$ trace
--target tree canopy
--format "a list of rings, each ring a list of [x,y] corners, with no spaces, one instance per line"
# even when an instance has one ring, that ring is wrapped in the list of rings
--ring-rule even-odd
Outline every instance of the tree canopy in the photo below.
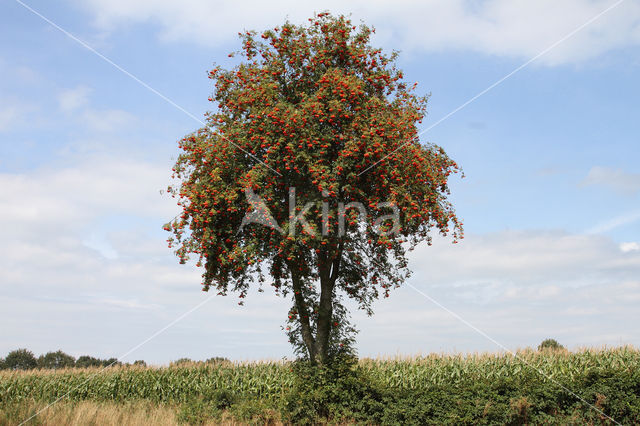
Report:
[[[26,349],[18,349],[13,351],[9,352],[4,361],[5,368],[13,370],[26,370],[33,369],[37,367],[37,360],[32,352]]]
[[[49,352],[44,355],[41,355],[38,359],[38,367],[41,368],[52,369],[69,368],[75,366],[75,358],[72,356],[67,354],[60,350],[54,352]]]
[[[355,26],[347,17],[318,13],[305,25],[286,24],[260,33],[251,30],[240,34],[242,49],[232,54],[241,56],[238,65],[228,70],[216,65],[208,74],[215,84],[211,100],[218,108],[207,114],[207,125],[179,141],[180,154],[172,171],[179,183],[168,188],[182,208],[182,213],[164,227],[173,234],[168,240],[182,263],[195,254],[198,266],[203,266],[203,290],[215,289],[221,295],[237,291],[242,303],[251,284],[270,284],[278,294],[293,296],[287,331],[290,339],[300,353],[320,363],[334,352],[352,347],[354,330],[343,302],[352,297],[369,314],[374,300],[402,284],[410,274],[406,253],[425,241],[430,245],[432,228],[444,235],[451,233],[455,242],[463,236],[462,227],[449,200],[448,176],[461,170],[440,146],[420,143],[417,128],[426,114],[427,96],[416,95],[416,84],[409,85],[395,63],[397,51],[388,55],[370,45],[372,29],[365,25]]]

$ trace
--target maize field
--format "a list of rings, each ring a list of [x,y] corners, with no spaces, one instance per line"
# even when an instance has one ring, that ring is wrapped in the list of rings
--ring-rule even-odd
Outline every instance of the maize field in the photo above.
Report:
[[[53,401],[59,398],[75,401],[91,400],[116,402],[146,400],[158,403],[184,403],[220,389],[228,390],[241,397],[276,400],[289,390],[295,380],[288,362],[270,362],[238,363],[224,362],[217,364],[198,363],[167,367],[119,367],[83,369],[12,371],[0,371],[0,403],[15,403],[25,399],[41,401]],[[552,387],[561,385],[578,391],[582,381],[592,372],[638,374],[640,370],[640,351],[631,347],[612,349],[584,350],[579,352],[557,351],[520,351],[515,354],[435,355],[390,359],[361,359],[356,367],[376,383],[388,389],[426,391],[435,386],[493,383],[501,379],[511,379],[518,383],[547,382]]]

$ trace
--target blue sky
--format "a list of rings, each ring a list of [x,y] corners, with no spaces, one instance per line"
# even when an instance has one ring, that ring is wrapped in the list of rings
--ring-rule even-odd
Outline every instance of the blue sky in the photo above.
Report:
[[[534,345],[551,336],[570,347],[629,344],[640,345],[640,224],[640,101],[640,5],[634,1],[574,0],[563,2],[518,0],[395,2],[324,2],[320,4],[281,1],[215,5],[207,1],[68,1],[55,2],[30,1],[25,3],[199,119],[214,106],[207,101],[213,87],[205,75],[214,63],[233,66],[226,53],[239,47],[236,34],[244,29],[262,30],[282,23],[287,18],[301,24],[317,10],[347,13],[377,28],[374,45],[401,51],[399,65],[423,93],[431,93],[425,129],[587,22],[591,23],[423,135],[423,140],[441,145],[464,168],[466,179],[452,179],[452,200],[465,224],[466,239],[456,246],[444,239],[411,255],[412,284],[510,349]],[[167,247],[161,226],[179,211],[171,199],[159,193],[168,183],[177,140],[199,126],[198,122],[13,0],[0,5],[0,221],[4,224],[0,258],[1,355],[21,346],[38,353],[60,349],[75,355],[120,356],[208,297],[199,288],[199,271],[191,265],[179,265]],[[244,308],[232,297],[212,299],[125,358],[162,363],[185,356],[198,359],[221,355],[240,360],[292,356],[282,330],[288,302],[266,292],[251,294]],[[373,318],[356,313],[360,355],[498,350],[502,349],[408,286],[376,304]]]

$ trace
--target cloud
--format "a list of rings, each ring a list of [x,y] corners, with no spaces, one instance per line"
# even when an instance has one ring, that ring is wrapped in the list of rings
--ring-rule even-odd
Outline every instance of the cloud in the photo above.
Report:
[[[60,348],[77,356],[88,353],[105,357],[121,355],[208,297],[200,291],[201,271],[189,264],[181,266],[166,245],[166,234],[160,227],[179,211],[174,200],[158,191],[167,186],[170,170],[163,165],[122,158],[89,156],[73,166],[40,168],[28,174],[0,173],[0,223],[4,224],[3,243],[0,247],[0,318],[3,323],[3,334],[0,340],[0,355],[18,347],[28,347],[38,353]],[[219,355],[237,358],[246,357],[246,348],[253,343],[232,339],[233,332],[202,324],[222,324],[232,320],[237,326],[258,329],[262,335],[253,342],[259,346],[275,341],[279,344],[264,347],[261,353],[276,356],[290,351],[285,338],[279,327],[285,318],[288,302],[269,294],[252,293],[248,304],[252,309],[239,307],[233,298],[215,298],[132,355],[155,362],[166,362],[186,355],[197,358]],[[202,341],[225,341],[224,349]],[[190,341],[181,341],[187,336],[198,335]]]
[[[636,195],[640,190],[640,173],[630,173],[620,169],[614,169],[598,166],[594,166],[589,171],[585,179],[581,182],[581,186],[589,186],[594,185],[607,187],[617,192],[627,195]]]
[[[14,106],[5,107],[0,110],[0,131],[5,131],[18,119],[19,115],[18,109]]]
[[[433,247],[419,247],[412,255],[413,263],[422,280],[430,285],[449,287],[456,284],[471,289],[497,288],[495,301],[514,294],[508,290],[514,287],[518,289],[531,288],[541,297],[553,296],[555,287],[578,287],[601,283],[616,282],[635,279],[640,273],[640,253],[627,258],[622,254],[618,245],[612,239],[598,235],[586,235],[572,234],[560,231],[505,231],[488,234],[467,236],[460,244],[453,245],[438,236]],[[524,292],[520,296],[525,299],[531,296]]]
[[[165,187],[169,176],[164,165],[112,157],[85,157],[83,162],[61,168],[42,168],[28,174],[0,173],[0,223],[5,224],[0,252],[0,310],[4,328],[0,343],[0,353],[26,346],[38,353],[60,348],[75,355],[89,353],[104,357],[121,355],[205,299],[199,288],[201,271],[191,265],[179,265],[167,247],[161,225],[178,212],[173,199],[160,196],[158,189]],[[421,247],[411,254],[412,284],[508,347],[534,346],[547,337],[556,337],[565,345],[640,343],[637,339],[637,304],[640,299],[640,250],[626,250],[606,236],[547,231],[509,231],[469,236],[456,245],[437,237],[432,247]],[[199,359],[222,355],[237,359],[290,356],[291,351],[281,328],[291,301],[277,297],[267,287],[265,293],[252,292],[247,299],[247,307],[238,307],[236,297],[216,297],[132,355],[153,362],[164,362],[184,356]],[[356,324],[362,331],[358,340],[361,355],[463,350],[496,350],[495,345],[407,286],[375,304],[376,314],[370,318],[357,312]],[[249,339],[246,330],[256,330]]]
[[[413,285],[499,342],[512,349],[536,345],[545,338],[554,337],[572,348],[587,345],[616,345],[624,343],[639,344],[635,301],[640,300],[640,251],[622,252],[617,244],[609,238],[597,235],[578,235],[560,231],[505,231],[486,234],[470,234],[456,246],[439,236],[432,247],[419,247],[411,256],[410,266],[414,269]],[[362,331],[359,340],[363,354],[372,355],[397,351],[401,353],[423,353],[436,350],[451,351],[501,350],[499,346],[484,337],[408,286],[404,286],[393,293],[390,298],[377,303],[375,316],[368,318],[360,313],[357,318]]]
[[[636,242],[625,242],[620,244],[620,250],[625,253],[635,251],[640,251],[640,245]]]
[[[585,234],[600,234],[605,233],[617,228],[637,222],[640,218],[640,211],[633,211],[615,217],[602,222],[584,231]]]
[[[90,106],[89,99],[93,89],[83,84],[72,89],[66,89],[60,92],[58,96],[58,102],[60,110],[64,113],[69,114],[75,114],[78,120],[92,132],[100,132],[107,133],[119,131],[128,126],[132,125],[136,121],[136,117],[130,113],[126,111],[118,109],[96,109]]]
[[[392,2],[356,0],[348,3],[332,0],[321,3],[311,2],[276,1],[266,2],[251,0],[244,2],[241,9],[232,3],[211,2],[206,0],[191,0],[179,3],[168,1],[147,0],[134,2],[122,0],[91,0],[81,5],[88,10],[99,28],[113,31],[121,26],[150,22],[160,25],[160,38],[169,41],[186,41],[209,45],[219,45],[234,39],[236,34],[244,29],[263,29],[281,24],[286,17],[296,23],[302,23],[316,11],[329,10],[335,13],[351,13],[356,22],[362,19],[378,28],[378,38],[389,46],[415,52],[432,52],[448,50],[472,51],[492,55],[526,58],[531,58],[614,4],[614,0],[568,0],[561,2],[550,0],[529,1],[525,0],[490,0],[481,2],[461,0],[441,1],[437,0],[419,1],[403,0]],[[540,61],[548,65],[575,63],[591,59],[612,50],[638,45],[640,41],[640,5],[635,2],[624,2],[549,52]]]
[[[23,124],[27,121],[27,116],[38,109],[35,105],[23,102],[12,97],[9,97],[0,99],[1,103],[8,106],[0,106],[0,132],[5,132],[14,129]]]
[[[72,89],[63,90],[58,96],[58,101],[60,109],[64,112],[71,112],[76,110],[87,105],[89,96],[93,89],[82,85]]]
[[[117,109],[97,110],[89,109],[82,113],[81,117],[84,124],[91,130],[99,132],[115,132],[120,131],[124,128],[131,125],[136,121],[136,117],[128,112]]]

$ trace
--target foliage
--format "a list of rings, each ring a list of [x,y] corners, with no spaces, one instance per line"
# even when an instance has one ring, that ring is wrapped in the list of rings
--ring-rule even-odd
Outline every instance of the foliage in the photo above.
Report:
[[[205,363],[210,364],[226,363],[230,362],[230,360],[224,357],[223,357],[215,356],[217,357],[212,357],[206,360]]]
[[[83,355],[78,358],[75,363],[75,366],[79,368],[102,367],[106,367],[121,366],[122,364],[118,359],[113,357],[108,359],[101,359],[91,356],[87,355]]]
[[[554,339],[549,338],[542,341],[538,347],[539,352],[540,351],[545,350],[564,350],[565,348],[558,342]]]
[[[318,418],[325,419],[331,417],[335,419],[354,419],[371,420],[370,414],[380,410],[381,393],[371,385],[368,378],[357,366],[357,358],[346,355],[338,355],[330,358],[328,363],[318,366],[304,360],[298,360],[293,364],[294,384],[286,395],[282,409],[282,416],[295,424],[315,424]]]
[[[6,368],[13,370],[27,370],[32,369],[37,367],[37,361],[33,353],[26,349],[19,349],[12,351],[6,356],[5,361]]]
[[[121,366],[122,364],[117,358],[113,357],[102,361],[102,366],[105,367]]]
[[[82,368],[95,367],[100,367],[103,365],[103,361],[97,358],[88,355],[84,355],[79,357],[76,361],[76,367]]]
[[[67,368],[74,367],[76,361],[74,357],[67,354],[60,350],[54,352],[48,352],[47,354],[39,356],[37,362],[39,368],[54,369]]]
[[[236,402],[237,398],[232,392],[226,389],[215,389],[183,404],[178,415],[178,420],[191,424],[201,424],[207,421],[219,419],[223,412],[223,410],[227,410]]]
[[[5,370],[3,369],[9,368],[7,366],[4,358],[0,358],[0,370]]]
[[[146,367],[147,365],[147,363],[143,360],[138,360],[134,361],[133,365],[136,366]]]
[[[323,367],[312,367],[303,361],[291,363],[219,364],[193,364],[185,367],[147,368],[118,367],[101,371],[74,369],[53,372],[49,370],[0,372],[0,410],[32,400],[51,402],[69,392],[68,401],[118,402],[139,401],[178,406],[183,419],[195,424],[208,419],[219,424],[229,415],[243,423],[265,424],[279,417],[295,423],[314,423],[413,424],[417,425],[442,424],[612,424],[595,407],[622,424],[640,424],[640,351],[626,347],[617,349],[595,350],[573,353],[565,351],[525,351],[516,355],[494,354],[458,356],[435,355],[410,359],[365,360],[355,361],[346,357],[340,362],[332,361]]]
[[[170,363],[171,366],[182,366],[196,363],[195,361],[189,358],[183,357],[184,358],[180,358]]]
[[[386,55],[369,44],[373,30],[365,25],[356,28],[349,19],[320,12],[303,27],[289,23],[258,35],[254,30],[241,33],[243,61],[230,71],[217,66],[208,75],[216,83],[211,99],[218,108],[207,116],[207,125],[179,141],[181,152],[172,171],[180,183],[167,189],[184,211],[164,227],[173,234],[168,241],[183,264],[194,254],[203,268],[203,290],[216,289],[221,296],[236,290],[242,302],[252,282],[265,283],[267,273],[277,294],[293,296],[287,331],[296,348],[314,362],[332,356],[331,352],[352,344],[354,331],[341,297],[352,298],[370,315],[373,301],[403,283],[410,273],[406,253],[422,242],[431,243],[430,229],[462,239],[462,228],[447,197],[449,176],[460,169],[439,146],[419,144],[417,127],[426,113],[427,97],[415,95],[415,85],[408,87],[395,63],[397,53]],[[347,207],[351,203],[360,203],[362,210]]]

